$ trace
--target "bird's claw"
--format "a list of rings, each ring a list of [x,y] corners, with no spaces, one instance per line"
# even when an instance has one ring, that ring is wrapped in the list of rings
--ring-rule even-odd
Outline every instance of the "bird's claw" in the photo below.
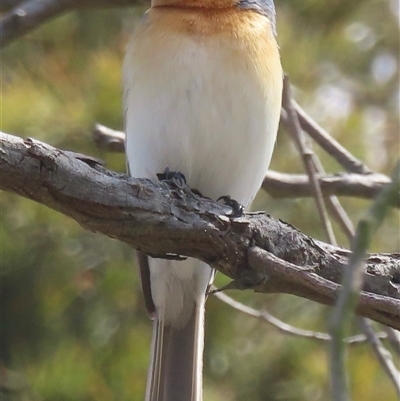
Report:
[[[217,202],[221,200],[223,201],[225,205],[230,207],[232,210],[231,217],[240,217],[243,215],[244,211],[244,205],[233,199],[228,195],[229,196],[222,196],[217,199]]]

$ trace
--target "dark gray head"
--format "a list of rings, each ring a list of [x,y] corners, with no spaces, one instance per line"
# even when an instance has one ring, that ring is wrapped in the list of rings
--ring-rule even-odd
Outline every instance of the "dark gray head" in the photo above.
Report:
[[[266,16],[270,21],[274,34],[276,34],[276,15],[275,8],[273,0],[239,0],[237,4],[241,8],[246,9],[253,10],[261,14]]]

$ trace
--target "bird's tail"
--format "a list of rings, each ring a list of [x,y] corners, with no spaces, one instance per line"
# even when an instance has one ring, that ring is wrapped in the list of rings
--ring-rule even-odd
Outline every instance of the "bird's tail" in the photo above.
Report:
[[[165,324],[161,316],[156,316],[153,325],[153,334],[151,354],[151,362],[147,384],[146,395],[146,401],[202,401],[202,360],[204,336],[204,300],[194,305],[191,315],[184,327],[177,328],[170,325]]]

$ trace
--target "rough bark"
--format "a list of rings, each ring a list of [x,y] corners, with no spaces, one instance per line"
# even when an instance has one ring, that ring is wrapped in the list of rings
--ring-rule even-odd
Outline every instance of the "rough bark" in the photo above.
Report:
[[[265,293],[288,293],[329,305],[334,303],[338,292],[340,279],[348,259],[349,251],[312,239],[289,224],[275,219],[263,213],[249,213],[239,217],[232,217],[230,208],[194,194],[189,188],[163,182],[132,178],[104,169],[99,160],[83,155],[57,149],[37,141],[1,134],[0,165],[1,189],[15,193],[43,204],[74,219],[84,228],[118,239],[151,256],[166,258],[195,257],[208,263],[234,280],[230,288],[249,289]],[[400,254],[370,254],[366,262],[364,286],[356,313],[400,330]]]

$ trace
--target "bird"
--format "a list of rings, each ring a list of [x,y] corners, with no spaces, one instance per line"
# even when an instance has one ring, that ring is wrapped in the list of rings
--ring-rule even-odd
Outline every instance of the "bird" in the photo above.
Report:
[[[123,66],[125,145],[128,172],[132,177],[154,179],[166,172],[182,174],[188,185],[207,197],[216,200],[222,196],[228,196],[247,208],[259,189],[269,166],[277,135],[281,108],[283,75],[277,39],[274,0],[152,0],[151,5],[136,28],[127,46]],[[138,262],[145,305],[153,321],[153,334],[145,401],[201,401],[205,306],[208,289],[214,277],[213,269],[201,261],[191,258],[182,261],[157,259],[138,252]]]

